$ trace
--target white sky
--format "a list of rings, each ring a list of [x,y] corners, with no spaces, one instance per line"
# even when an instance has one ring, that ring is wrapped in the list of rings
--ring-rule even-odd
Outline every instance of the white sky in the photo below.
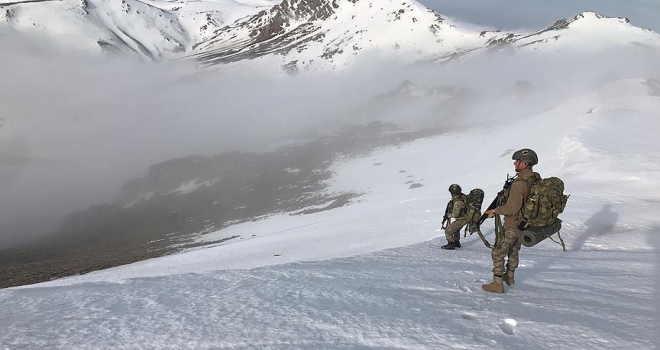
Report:
[[[417,0],[421,3],[445,15],[462,21],[504,30],[529,29],[539,29],[549,26],[557,20],[565,18],[570,18],[583,11],[592,11],[611,17],[628,17],[634,25],[649,28],[660,33],[660,1],[654,0],[560,0],[556,1],[534,0],[517,1],[505,0]]]
[[[330,191],[360,190],[367,193],[350,206],[304,216],[279,215],[207,235],[206,240],[239,234],[241,238],[224,244],[33,286],[0,291],[0,348],[97,348],[358,349],[385,348],[426,349],[540,349],[550,347],[577,349],[650,349],[658,345],[657,329],[660,322],[658,259],[660,225],[654,212],[660,200],[660,146],[655,136],[660,127],[658,99],[639,78],[611,82],[592,92],[563,99],[551,109],[504,124],[484,123],[470,131],[456,132],[395,147],[381,149],[366,157],[335,162]],[[569,252],[549,241],[522,250],[516,285],[503,296],[486,294],[479,287],[491,278],[490,253],[475,235],[462,239],[464,247],[455,252],[438,249],[445,242],[439,229],[450,183],[457,182],[467,189],[479,186],[485,190],[488,203],[512,169],[511,151],[529,146],[539,153],[540,161],[535,170],[546,176],[559,176],[566,182],[566,192],[571,194],[562,231]],[[484,230],[492,242],[492,222],[486,222]],[[409,190],[411,180],[425,186]]]

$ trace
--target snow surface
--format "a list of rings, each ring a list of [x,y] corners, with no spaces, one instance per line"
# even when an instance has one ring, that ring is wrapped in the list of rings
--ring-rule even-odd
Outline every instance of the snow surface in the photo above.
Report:
[[[660,343],[657,331],[660,324],[660,274],[660,221],[655,213],[660,203],[660,145],[656,135],[660,127],[660,96],[652,94],[642,80],[622,80],[581,96],[571,98],[545,112],[501,125],[489,123],[468,131],[449,133],[395,147],[385,147],[363,158],[337,160],[333,166],[336,176],[330,180],[330,191],[356,190],[366,193],[349,206],[308,215],[279,215],[232,226],[201,238],[210,241],[238,234],[240,238],[213,246],[66,279],[0,291],[0,348],[129,349],[161,348],[170,349],[544,349],[656,349]],[[541,161],[535,169],[544,176],[560,176],[565,182],[569,198],[562,231],[568,252],[548,240],[532,248],[523,248],[515,285],[502,296],[482,292],[481,285],[491,279],[490,252],[475,235],[462,239],[463,248],[453,252],[438,249],[445,242],[440,227],[450,183],[458,182],[464,189],[483,187],[488,203],[513,169],[510,154],[521,147],[531,147],[538,152]],[[492,219],[482,227],[492,242]],[[418,182],[424,186],[410,189],[408,181]]]

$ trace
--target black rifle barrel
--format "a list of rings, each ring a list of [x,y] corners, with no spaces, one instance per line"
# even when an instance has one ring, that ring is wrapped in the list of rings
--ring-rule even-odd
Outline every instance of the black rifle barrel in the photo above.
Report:
[[[502,190],[498,192],[496,197],[484,212],[475,225],[471,226],[470,233],[475,233],[480,229],[480,225],[488,218],[486,211],[495,209],[497,206],[500,199],[504,194],[505,190],[511,187],[512,184],[516,177],[509,177],[507,174],[507,180],[506,180]]]
[[[447,204],[445,211],[445,213],[443,217],[442,226],[441,228],[445,228],[445,224],[449,219],[449,212],[451,207],[453,207],[452,202],[454,200],[450,200]]]

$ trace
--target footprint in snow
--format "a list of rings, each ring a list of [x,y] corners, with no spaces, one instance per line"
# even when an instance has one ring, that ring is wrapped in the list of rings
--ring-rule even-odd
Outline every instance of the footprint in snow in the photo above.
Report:
[[[502,321],[499,325],[503,332],[509,335],[513,335],[514,334],[514,330],[517,324],[517,320],[508,318],[503,320]]]
[[[497,342],[493,339],[491,339],[485,336],[478,335],[474,335],[473,337],[475,341],[491,346],[496,346],[497,344]]]
[[[462,318],[468,320],[473,320],[477,319],[477,315],[473,313],[467,312],[461,314]]]
[[[461,286],[459,287],[463,292],[467,292],[468,293],[473,291],[469,288],[470,287],[465,286]]]

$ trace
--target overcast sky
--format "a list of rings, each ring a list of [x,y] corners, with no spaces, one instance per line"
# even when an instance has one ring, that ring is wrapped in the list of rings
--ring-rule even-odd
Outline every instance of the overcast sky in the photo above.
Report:
[[[557,0],[551,1],[541,0],[417,0],[421,3],[439,12],[444,15],[461,21],[468,22],[504,30],[523,29],[536,29],[546,27],[559,19],[572,17],[580,12],[593,11],[611,17],[628,17],[635,26],[649,28],[660,33],[660,0]]]

